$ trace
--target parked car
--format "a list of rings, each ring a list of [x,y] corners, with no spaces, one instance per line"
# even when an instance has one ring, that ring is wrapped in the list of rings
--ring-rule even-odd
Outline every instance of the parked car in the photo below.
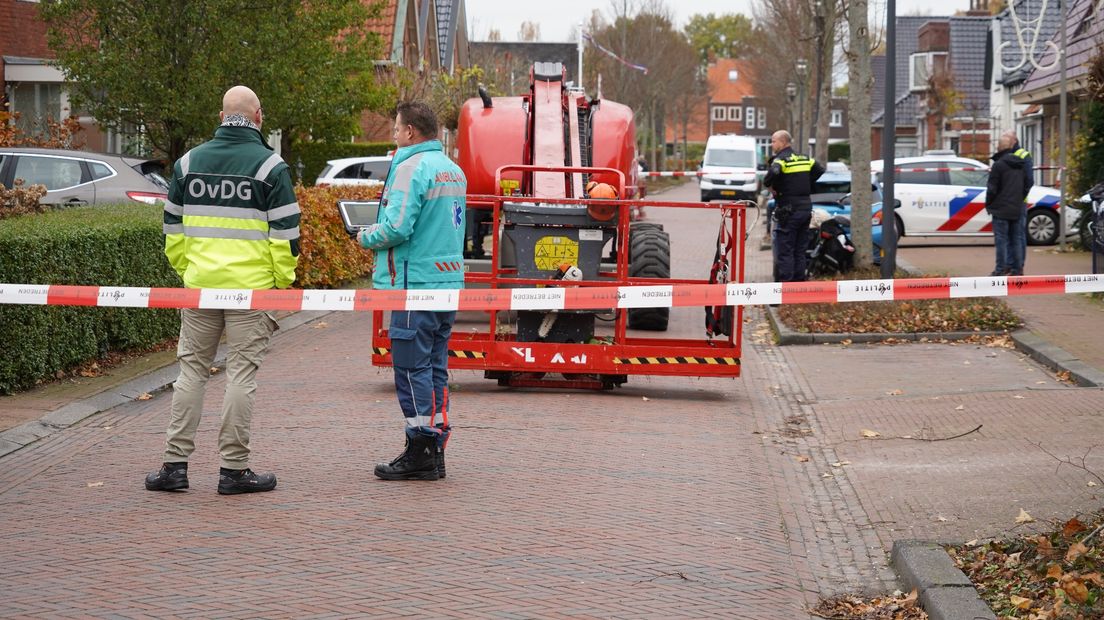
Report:
[[[813,192],[810,197],[814,209],[820,207],[825,207],[835,215],[840,206],[837,202],[851,193],[851,172],[835,172],[827,171],[814,183]],[[766,204],[768,233],[773,225],[772,215],[775,204],[774,198],[770,198]],[[872,183],[871,187],[875,201],[881,201],[880,192],[877,186]]]
[[[989,167],[978,160],[951,156],[932,155],[928,156],[895,159],[895,165],[899,170],[895,176],[894,195],[902,204],[896,212],[897,236],[992,236],[992,221],[985,209],[985,196]],[[1028,243],[1034,245],[1052,245],[1058,241],[1060,192],[1052,188],[1035,185],[1027,197],[1027,220]],[[1067,207],[1065,235],[1075,233],[1076,210]],[[883,160],[871,161],[872,176],[880,188],[882,182]]]
[[[392,156],[374,156],[370,157],[355,157],[330,160],[315,181],[315,186],[346,186],[350,185],[373,186],[382,186],[385,182],[392,160]]]
[[[161,174],[162,165],[161,161],[71,150],[13,147],[0,147],[0,183],[7,188],[13,188],[16,179],[22,179],[26,185],[41,184],[47,188],[47,194],[40,199],[41,204],[62,205],[89,205],[125,203],[132,201],[159,205],[167,196],[169,184]]]

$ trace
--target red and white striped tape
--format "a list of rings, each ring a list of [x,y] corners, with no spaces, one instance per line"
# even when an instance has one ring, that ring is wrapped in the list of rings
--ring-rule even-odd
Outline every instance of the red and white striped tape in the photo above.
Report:
[[[718,170],[705,172],[698,170],[685,170],[683,171],[652,171],[640,173],[639,176],[656,177],[693,177],[731,175],[744,175],[751,174],[747,171]],[[952,168],[945,167],[941,168],[894,168],[895,172],[938,172],[961,171],[987,171],[987,168],[971,167],[964,167]],[[1044,169],[1040,167],[1036,169]]]
[[[360,311],[389,310],[539,310],[762,305],[934,299],[1104,292],[1104,275],[1075,275],[986,277],[951,277],[915,279],[706,284],[600,287],[596,286],[497,289],[376,290],[372,289],[318,290],[294,290],[202,289],[10,284],[0,284],[0,304],[93,306],[110,307]]]

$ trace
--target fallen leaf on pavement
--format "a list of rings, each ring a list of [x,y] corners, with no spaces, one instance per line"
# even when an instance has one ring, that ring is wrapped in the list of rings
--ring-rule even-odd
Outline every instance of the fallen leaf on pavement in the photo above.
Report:
[[[216,374],[221,371],[220,370],[218,367],[212,367],[209,369],[211,374]]]
[[[805,456],[800,456],[796,457],[798,462],[802,462],[802,463],[810,461],[809,457]]]
[[[1087,601],[1089,593],[1087,587],[1082,580],[1076,578],[1068,574],[1062,577],[1060,584],[1062,588],[1070,598],[1079,603],[1083,603]]]
[[[1023,610],[1030,609],[1033,600],[1015,595],[1010,595],[1009,601],[1017,608]]]
[[[645,396],[646,397],[642,397],[642,401],[644,401],[646,402],[651,400],[649,398]]]
[[[90,488],[100,487],[104,486],[104,482],[100,481],[102,482],[93,482],[87,483],[87,487]]]
[[[1074,535],[1087,529],[1083,523],[1075,517],[1066,522],[1063,527],[1062,533],[1065,538],[1072,538]]]
[[[957,411],[961,411],[965,409],[964,405],[959,405],[954,409]]]
[[[1082,555],[1088,552],[1088,548],[1081,542],[1078,542],[1070,546],[1065,556],[1065,560],[1068,562],[1072,562]]]
[[[837,462],[831,463],[832,468],[833,467],[842,467],[846,465],[851,465],[850,461],[839,461]]]
[[[935,518],[936,521],[941,522],[948,522],[948,520],[947,518],[940,515]]]
[[[1019,514],[1015,520],[1016,524],[1031,523],[1035,521],[1035,519],[1031,515],[1021,508]]]
[[[1097,483],[1094,481],[1088,481],[1086,486],[1093,487],[1097,486]]]
[[[1064,573],[1063,569],[1059,564],[1053,563],[1048,568],[1046,575],[1047,578],[1058,580]]]
[[[136,397],[136,400],[142,401],[146,401],[152,399],[152,396],[148,393],[143,393]]]
[[[881,434],[876,431],[866,429],[862,429],[860,433],[862,437],[866,438],[870,438],[879,437]]]
[[[316,329],[323,329],[328,327],[327,323],[323,321],[324,322],[319,322],[315,324],[313,328]]]
[[[887,395],[901,395],[905,393],[901,390],[899,389],[896,389],[886,392]]]
[[[1015,399],[1024,399],[1025,397],[1021,395],[1016,395],[1012,397]]]

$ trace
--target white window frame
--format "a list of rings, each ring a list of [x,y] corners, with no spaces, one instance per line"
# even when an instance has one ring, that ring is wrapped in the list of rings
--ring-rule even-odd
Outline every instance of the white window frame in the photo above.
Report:
[[[842,127],[843,123],[843,115],[842,110],[831,110],[831,113],[829,127]]]
[[[767,125],[767,109],[764,107],[759,107],[757,111],[758,123],[758,129],[766,129]]]
[[[938,56],[942,57],[946,56],[947,52],[918,52],[910,55],[909,62],[909,88],[911,92],[918,92],[927,91],[929,87],[928,81],[932,75],[934,68],[934,59]],[[917,72],[918,64],[921,60],[924,68],[923,73]]]
[[[711,119],[714,121],[724,121],[726,116],[726,107],[721,105],[713,105],[711,109]]]
[[[742,107],[738,106],[728,106],[727,115],[727,120],[735,122],[742,122]]]
[[[748,129],[755,129],[755,123],[756,119],[754,106],[746,106],[745,115],[745,127]]]

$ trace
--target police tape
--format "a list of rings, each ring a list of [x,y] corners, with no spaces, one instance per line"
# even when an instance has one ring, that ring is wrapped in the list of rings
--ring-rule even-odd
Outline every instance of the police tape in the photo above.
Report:
[[[315,289],[290,289],[276,290],[159,288],[15,284],[0,284],[0,304],[156,308],[179,308],[300,311],[307,310],[352,311],[403,310],[447,311],[528,310],[596,310],[671,307],[731,306],[917,300],[1104,292],[1104,274],[988,277],[939,277],[935,278],[751,283],[612,286],[561,286],[536,288],[386,290],[364,289],[327,290]]]

